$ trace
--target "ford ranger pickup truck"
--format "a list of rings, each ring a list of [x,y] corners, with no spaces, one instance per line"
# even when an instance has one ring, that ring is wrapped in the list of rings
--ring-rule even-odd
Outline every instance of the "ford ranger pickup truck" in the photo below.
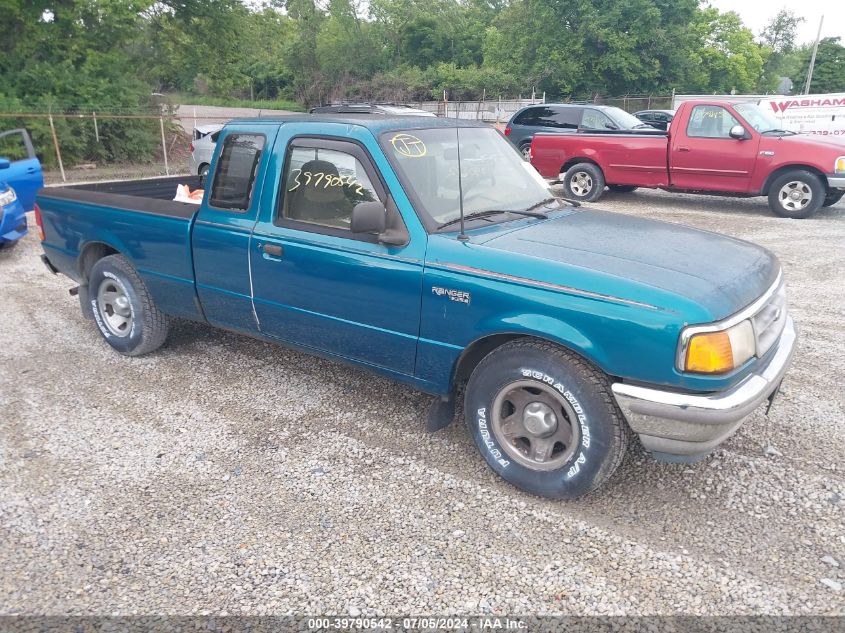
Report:
[[[845,144],[785,130],[772,114],[754,104],[747,103],[733,104],[715,101],[688,101],[680,105],[666,135],[646,135],[622,132],[585,132],[571,135],[535,134],[530,153],[531,164],[547,179],[561,180],[567,196],[580,201],[596,201],[608,185],[611,190],[632,191],[637,187],[658,188],[671,191],[748,197],[767,196],[770,209],[780,217],[807,218],[824,206],[834,205],[845,193]]]
[[[682,226],[576,207],[550,195],[547,184],[498,131],[482,124],[432,118],[317,115],[234,120],[221,131],[201,204],[172,201],[177,185],[198,186],[197,176],[50,188],[39,192],[36,214],[47,268],[73,278],[83,311],[112,349],[134,357],[164,345],[172,318],[202,322],[353,364],[435,396],[428,414],[429,431],[448,425],[454,417],[456,394],[462,393],[466,424],[484,460],[507,481],[536,494],[562,498],[584,495],[606,481],[620,462],[632,431],[658,459],[695,461],[729,438],[752,411],[774,397],[790,362],[795,341],[780,265],[772,253],[754,244]]]

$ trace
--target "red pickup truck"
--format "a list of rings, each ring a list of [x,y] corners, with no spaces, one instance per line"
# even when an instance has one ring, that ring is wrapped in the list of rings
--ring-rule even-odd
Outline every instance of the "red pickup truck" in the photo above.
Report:
[[[672,191],[741,196],[767,196],[771,210],[780,217],[807,218],[821,207],[835,204],[845,193],[845,144],[823,140],[781,129],[777,120],[759,106],[750,103],[732,104],[716,101],[689,101],[681,104],[666,134],[608,131],[594,131],[567,135],[542,133],[534,136],[531,148],[531,164],[547,179],[561,179],[568,197],[587,202],[598,200],[608,185],[611,190],[630,191],[638,187],[658,188]]]

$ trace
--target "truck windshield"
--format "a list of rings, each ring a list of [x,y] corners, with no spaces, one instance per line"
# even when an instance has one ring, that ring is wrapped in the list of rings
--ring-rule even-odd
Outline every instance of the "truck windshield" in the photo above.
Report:
[[[505,221],[525,216],[509,215],[505,211],[524,211],[540,205],[551,197],[548,186],[542,178],[498,132],[491,128],[449,128],[416,129],[390,133],[382,137],[383,146],[418,206],[438,227],[453,221],[460,216],[459,191],[463,193],[464,216],[497,210],[502,211],[502,216],[486,215],[486,221]],[[458,164],[460,154],[460,184]]]
[[[734,104],[735,110],[758,132],[762,133],[771,132],[785,132],[782,128],[783,124],[775,117],[755,104],[745,103]]]

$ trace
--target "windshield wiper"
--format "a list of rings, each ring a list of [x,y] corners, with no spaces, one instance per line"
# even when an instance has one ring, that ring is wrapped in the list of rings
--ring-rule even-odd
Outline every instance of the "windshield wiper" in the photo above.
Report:
[[[560,199],[556,197],[548,197],[536,203],[531,205],[525,209],[522,213],[527,213],[531,212],[536,209],[546,205],[552,202],[559,201]],[[542,214],[543,217],[548,217],[544,215],[546,214]]]
[[[494,209],[483,210],[470,213],[463,216],[463,220],[476,219],[483,219],[489,216],[507,213],[532,217],[543,219],[548,219],[547,215],[543,213],[533,212],[529,210]],[[460,216],[439,225],[438,230],[458,223],[461,221]]]
[[[778,129],[771,129],[761,132],[761,134],[777,133],[780,133],[792,135],[797,135],[798,133],[790,130]]]

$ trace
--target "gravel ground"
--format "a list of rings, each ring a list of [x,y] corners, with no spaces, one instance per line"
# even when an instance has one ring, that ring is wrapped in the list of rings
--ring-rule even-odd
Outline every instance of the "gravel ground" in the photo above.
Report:
[[[693,466],[665,466],[634,450],[607,487],[584,499],[568,503],[532,497],[511,487],[488,471],[461,422],[433,435],[424,432],[427,397],[368,374],[250,339],[192,324],[177,325],[166,348],[148,357],[129,359],[110,351],[67,293],[68,279],[48,275],[37,258],[40,249],[33,233],[12,251],[0,253],[0,537],[0,614],[57,614],[502,613],[581,614],[845,614],[845,423],[845,349],[841,337],[845,298],[845,203],[825,210],[812,220],[792,221],[771,217],[763,200],[739,200],[638,192],[608,196],[596,206],[707,228],[759,242],[776,252],[783,263],[800,340],[794,364],[768,419],[759,410],[715,456]]]

